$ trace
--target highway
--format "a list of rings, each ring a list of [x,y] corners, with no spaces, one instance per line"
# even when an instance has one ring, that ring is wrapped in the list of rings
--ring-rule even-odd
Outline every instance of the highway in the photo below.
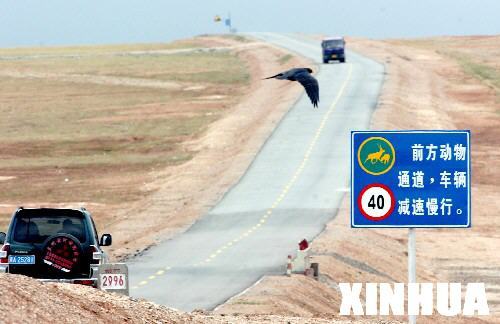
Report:
[[[287,254],[294,253],[301,238],[313,239],[335,215],[350,183],[350,131],[367,129],[384,77],[384,66],[348,50],[345,64],[320,64],[321,54],[319,41],[297,36],[268,33],[253,33],[252,36],[285,48],[314,60],[321,69],[316,75],[320,85],[320,101],[318,110],[313,108],[305,93],[294,105],[272,133],[242,178],[209,213],[205,215],[185,232],[152,248],[129,262],[131,296],[145,298],[154,302],[185,311],[197,309],[212,309],[252,285],[264,275],[285,273]],[[268,82],[286,82],[272,80]]]

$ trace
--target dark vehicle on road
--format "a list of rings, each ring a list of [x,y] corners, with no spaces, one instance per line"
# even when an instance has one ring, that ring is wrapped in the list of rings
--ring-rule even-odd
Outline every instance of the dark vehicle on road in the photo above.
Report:
[[[107,261],[107,257],[101,246],[111,246],[112,239],[110,234],[103,234],[99,241],[95,225],[89,212],[85,209],[21,208],[14,212],[7,233],[0,232],[0,244],[4,244],[0,250],[0,272],[5,272],[25,275],[45,281],[53,281],[75,283],[97,287],[99,266]]]
[[[337,60],[342,63],[346,62],[345,61],[345,41],[343,37],[337,37],[333,38],[324,39],[321,44],[322,48],[322,59],[324,64],[329,63],[330,60]]]

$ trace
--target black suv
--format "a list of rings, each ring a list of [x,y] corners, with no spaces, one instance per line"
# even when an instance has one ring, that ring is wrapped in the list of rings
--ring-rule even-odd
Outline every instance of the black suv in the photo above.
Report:
[[[0,251],[0,272],[5,272],[25,275],[45,281],[58,281],[97,286],[99,265],[107,262],[107,257],[101,247],[111,245],[112,239],[110,234],[103,234],[99,241],[95,225],[89,212],[85,209],[21,208],[14,212],[7,234],[0,232],[0,244],[4,244]]]

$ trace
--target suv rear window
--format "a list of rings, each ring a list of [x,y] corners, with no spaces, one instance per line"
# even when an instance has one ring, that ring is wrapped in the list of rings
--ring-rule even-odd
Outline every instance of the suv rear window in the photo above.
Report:
[[[86,240],[86,233],[87,231],[85,221],[82,214],[74,213],[69,213],[65,214],[55,213],[52,215],[46,212],[42,213],[36,213],[30,212],[25,215],[21,214],[17,214],[13,232],[13,240],[20,243],[41,243],[51,236],[60,233],[64,233],[73,235],[83,244]]]

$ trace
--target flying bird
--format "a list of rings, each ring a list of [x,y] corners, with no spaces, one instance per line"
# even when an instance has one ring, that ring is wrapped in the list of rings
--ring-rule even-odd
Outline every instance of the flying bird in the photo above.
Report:
[[[309,68],[295,68],[264,79],[268,79],[275,78],[281,80],[297,81],[305,88],[306,92],[310,99],[314,107],[318,107],[319,97],[319,87],[318,82],[311,74],[313,71]]]

